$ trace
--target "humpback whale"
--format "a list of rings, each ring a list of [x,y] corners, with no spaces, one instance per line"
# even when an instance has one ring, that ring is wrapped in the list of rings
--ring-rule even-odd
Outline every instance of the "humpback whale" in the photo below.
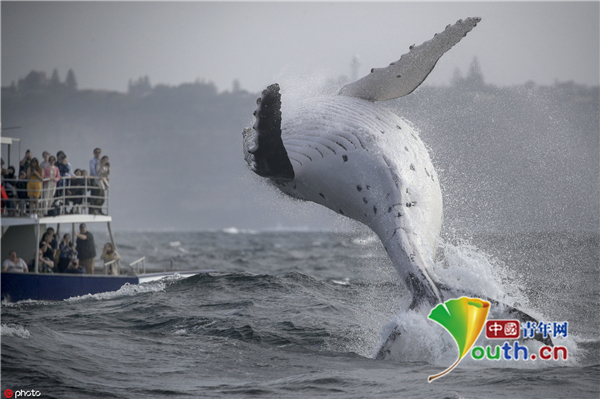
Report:
[[[432,39],[417,46],[410,46],[408,53],[386,67],[372,69],[368,75],[343,87],[337,95],[308,99],[301,102],[288,114],[282,116],[280,87],[276,84],[267,87],[257,101],[254,126],[243,130],[243,149],[246,162],[253,172],[266,179],[284,193],[294,198],[317,203],[366,225],[377,234],[402,280],[412,295],[411,309],[424,312],[452,297],[460,296],[436,280],[433,270],[434,260],[443,218],[443,203],[439,180],[426,147],[411,123],[387,109],[381,102],[410,94],[425,80],[443,54],[456,44],[479,23],[480,18],[467,18],[447,27]],[[379,353],[384,357],[386,349],[395,339],[396,331],[390,337]]]

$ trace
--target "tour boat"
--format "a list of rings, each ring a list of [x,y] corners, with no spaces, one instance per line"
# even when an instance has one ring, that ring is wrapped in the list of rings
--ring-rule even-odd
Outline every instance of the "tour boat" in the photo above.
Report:
[[[64,182],[69,188],[77,187],[80,193],[72,194],[57,187],[55,196],[46,201],[40,201],[41,205],[36,213],[30,211],[27,199],[20,200],[16,198],[3,201],[1,223],[1,262],[9,258],[9,253],[14,250],[18,256],[27,262],[34,258],[33,264],[28,273],[1,272],[1,301],[15,302],[23,300],[60,300],[85,295],[119,290],[124,284],[139,284],[164,278],[176,274],[186,277],[207,271],[177,271],[146,273],[146,258],[142,257],[130,263],[121,265],[122,260],[105,263],[100,267],[96,266],[94,274],[64,273],[43,273],[38,261],[37,251],[48,226],[55,226],[56,238],[60,242],[59,232],[64,235],[65,225],[75,242],[75,236],[72,232],[84,222],[88,227],[97,224],[106,224],[113,248],[117,250],[111,228],[112,217],[109,212],[109,187],[102,193],[98,191],[99,178],[88,177],[77,181],[73,178],[64,178]],[[10,165],[10,146],[19,142],[19,139],[2,137],[2,144],[8,146],[8,159]],[[11,186],[15,187],[16,179],[3,179],[3,187]],[[117,274],[108,274],[116,266]],[[98,205],[98,198],[104,199],[102,205]],[[12,193],[18,194],[18,189]]]

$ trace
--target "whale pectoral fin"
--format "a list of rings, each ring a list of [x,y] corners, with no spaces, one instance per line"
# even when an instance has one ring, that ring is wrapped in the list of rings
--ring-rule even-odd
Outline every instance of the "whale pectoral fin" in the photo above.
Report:
[[[245,159],[252,170],[260,176],[286,180],[294,179],[294,171],[281,137],[281,97],[278,84],[273,84],[262,92],[262,97],[257,100],[258,107],[255,112],[256,122],[252,128],[246,128],[243,133]]]
[[[384,101],[404,96],[411,93],[422,83],[432,70],[441,56],[458,42],[477,25],[481,18],[467,18],[447,27],[443,32],[436,34],[434,38],[418,46],[411,46],[409,53],[405,54],[397,61],[384,68],[373,68],[370,74],[357,81],[343,87],[339,93],[341,95],[360,98],[372,101]]]

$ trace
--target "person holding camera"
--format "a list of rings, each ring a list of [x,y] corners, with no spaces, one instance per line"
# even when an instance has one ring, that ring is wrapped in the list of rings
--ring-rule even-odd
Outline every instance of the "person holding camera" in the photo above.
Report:
[[[59,259],[57,267],[59,273],[64,273],[73,258],[77,259],[77,252],[69,234],[65,234],[59,245],[59,249],[60,253]]]
[[[65,273],[69,273],[84,274],[86,273],[86,269],[82,266],[79,263],[78,259],[76,258],[71,258],[67,268],[66,267]]]
[[[20,162],[19,169],[19,174],[23,171],[27,172],[29,168],[32,157],[31,152],[29,149],[25,152],[25,154],[23,158]]]

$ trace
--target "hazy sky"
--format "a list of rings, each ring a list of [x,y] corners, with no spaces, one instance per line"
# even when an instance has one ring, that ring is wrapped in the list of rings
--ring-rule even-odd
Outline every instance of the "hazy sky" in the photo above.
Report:
[[[15,2],[1,1],[2,86],[9,85],[33,70],[47,71],[48,77],[56,67],[63,81],[69,67],[74,69],[80,88],[106,89],[126,91],[128,80],[148,75],[153,85],[161,83],[172,85],[199,80],[214,81],[220,90],[230,89],[234,79],[239,79],[243,89],[258,91],[273,82],[290,75],[314,74],[330,77],[350,74],[350,60],[355,53],[362,61],[359,76],[367,74],[370,68],[386,66],[408,50],[409,45],[422,43],[460,18],[479,15],[483,21],[443,58],[428,79],[427,84],[448,84],[457,66],[465,73],[474,56],[478,58],[487,83],[502,85],[521,84],[529,80],[542,84],[552,84],[556,79],[594,85],[599,84],[599,2],[593,2],[470,2],[318,3],[126,2]]]

